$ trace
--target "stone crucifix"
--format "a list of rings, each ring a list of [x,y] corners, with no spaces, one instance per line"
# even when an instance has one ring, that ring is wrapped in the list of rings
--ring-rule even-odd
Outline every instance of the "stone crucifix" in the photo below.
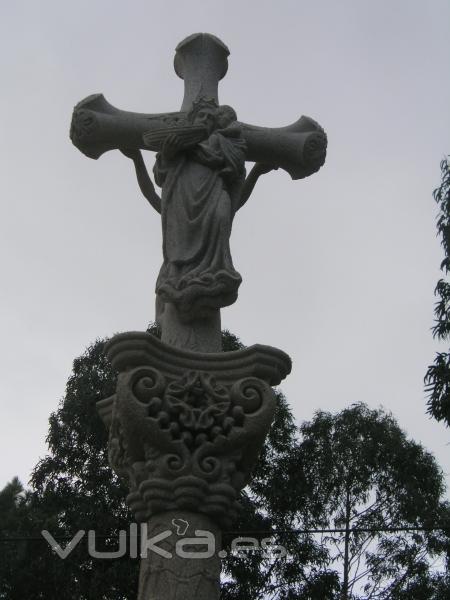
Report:
[[[291,359],[280,349],[258,344],[231,352],[221,352],[220,309],[235,302],[241,279],[232,262],[229,242],[234,215],[250,197],[259,175],[281,167],[297,180],[318,171],[325,159],[327,139],[319,124],[304,116],[291,126],[269,129],[239,122],[233,107],[218,104],[218,83],[227,71],[228,48],[215,36],[199,33],[184,39],[175,50],[175,71],[184,81],[185,91],[181,111],[161,114],[139,114],[117,110],[99,94],[84,99],[74,109],[71,130],[72,142],[88,157],[97,158],[109,150],[118,149],[134,162],[139,187],[153,208],[161,214],[163,235],[163,262],[156,285],[157,305],[156,318],[162,329],[161,340],[147,332],[126,332],[113,336],[104,349],[118,377],[115,395],[97,402],[98,413],[109,430],[108,455],[110,465],[128,484],[127,502],[137,522],[147,528],[141,553],[138,600],[219,600],[221,560],[228,551],[221,547],[221,533],[231,527],[240,511],[239,493],[251,480],[251,474],[276,411],[276,397],[271,387],[277,385],[290,373]],[[157,151],[154,178],[163,190],[159,197],[142,158],[141,149]],[[256,164],[246,177],[246,160]]]
[[[71,129],[71,140],[87,157],[96,158],[108,150],[117,149],[133,160],[140,189],[151,205],[161,215],[163,235],[163,263],[156,284],[156,320],[162,329],[162,340],[171,345],[195,351],[216,352],[221,350],[220,309],[236,301],[241,278],[233,265],[229,243],[233,219],[236,213],[248,199],[259,176],[273,169],[283,168],[295,179],[304,178],[318,170],[325,161],[327,138],[321,127],[310,118],[303,116],[294,124],[280,128],[263,128],[239,122],[232,107],[218,104],[218,84],[227,72],[229,49],[217,38],[209,34],[200,33],[189,36],[177,46],[174,63],[176,74],[184,80],[184,99],[179,112],[156,114],[139,114],[115,109],[100,93],[86,98],[75,107]],[[163,189],[160,199],[145,166],[140,149],[157,151],[154,169],[155,182]],[[245,161],[256,162],[246,178]]]

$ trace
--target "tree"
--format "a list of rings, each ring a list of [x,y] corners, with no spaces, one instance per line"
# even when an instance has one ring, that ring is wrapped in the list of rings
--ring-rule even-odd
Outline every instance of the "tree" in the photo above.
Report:
[[[287,547],[289,551],[288,555],[281,559],[270,553],[247,553],[238,557],[230,555],[223,561],[224,573],[232,578],[222,583],[222,600],[253,600],[257,598],[267,598],[281,600],[322,600],[333,597],[338,585],[337,574],[328,568],[329,552],[317,542],[311,534],[299,536],[292,528],[292,516],[311,500],[304,489],[297,496],[292,486],[292,465],[291,454],[296,445],[297,431],[284,396],[278,391],[278,406],[274,421],[256,468],[253,473],[251,482],[242,495],[241,501],[244,507],[244,513],[234,527],[234,531],[224,538],[226,542],[237,536],[250,536],[259,539],[273,536],[274,542]]]
[[[17,567],[23,552],[23,544],[18,545],[17,540],[14,538],[9,541],[8,538],[12,537],[13,531],[16,535],[22,531],[26,532],[28,519],[28,496],[18,478],[15,478],[0,491],[0,529],[5,538],[2,542],[2,561],[0,561],[0,580],[3,584],[0,588],[0,598],[8,598],[13,591],[20,576]]]
[[[440,162],[442,178],[440,186],[434,190],[433,196],[439,208],[437,220],[437,233],[440,238],[441,244],[444,251],[444,258],[439,267],[445,276],[438,281],[435,290],[438,300],[435,306],[435,324],[432,329],[434,337],[444,342],[450,342],[450,284],[448,280],[450,269],[450,161],[445,159]],[[437,421],[443,421],[446,425],[450,425],[450,352],[437,352],[434,363],[429,367],[425,376],[425,383],[428,394],[428,411]]]
[[[277,391],[278,403],[275,419],[250,484],[241,495],[243,511],[232,532],[225,532],[226,545],[237,535],[248,535],[260,539],[270,537],[287,549],[288,555],[281,559],[268,553],[247,553],[243,558],[230,554],[225,560],[222,600],[252,600],[265,597],[275,600],[335,600],[355,597],[357,587],[356,562],[361,555],[359,564],[372,588],[364,598],[442,600],[450,589],[444,574],[430,570],[429,558],[445,556],[447,537],[439,532],[427,532],[388,534],[374,533],[368,542],[363,533],[349,532],[349,525],[369,528],[390,525],[432,526],[447,519],[448,507],[441,500],[443,478],[433,458],[414,442],[408,441],[391,416],[358,405],[336,415],[318,412],[313,421],[297,429],[285,398]],[[25,492],[16,480],[0,492],[0,526],[12,540],[5,543],[0,569],[0,598],[16,600],[76,600],[122,600],[136,595],[138,560],[127,557],[113,560],[92,559],[86,551],[86,544],[80,543],[65,560],[59,559],[39,533],[46,528],[64,546],[62,539],[70,540],[77,531],[93,529],[107,537],[98,540],[99,548],[116,549],[118,530],[126,529],[133,518],[125,505],[126,487],[113,473],[106,462],[107,432],[95,409],[95,402],[115,392],[115,375],[103,352],[104,340],[99,340],[74,362],[64,397],[51,417],[48,438],[49,454],[38,463],[32,476],[32,490]],[[319,536],[309,533],[298,533],[295,529],[333,528],[338,525],[348,532]],[[223,345],[225,352],[243,347],[234,335],[224,332]],[[347,546],[347,569],[336,548]],[[340,575],[347,570],[346,583]]]
[[[443,476],[434,458],[418,444],[406,437],[392,416],[381,410],[371,410],[363,404],[356,404],[334,415],[319,410],[311,422],[307,422],[300,426],[301,440],[291,455],[290,480],[295,484],[290,486],[290,493],[309,498],[298,506],[295,521],[299,528],[334,530],[322,534],[320,543],[329,550],[330,563],[341,574],[340,593],[332,598],[350,599],[441,599],[448,596],[436,595],[435,590],[439,584],[450,595],[450,588],[445,573],[436,573],[431,565],[436,558],[444,560],[449,547],[450,505],[442,500],[444,489]],[[418,527],[417,531],[400,531],[409,527]],[[447,532],[434,528],[443,526],[447,527]],[[385,531],[391,527],[398,531]]]
[[[85,545],[79,544],[64,561],[57,557],[40,533],[45,528],[64,547],[77,531],[93,529],[111,536],[102,541],[104,549],[117,547],[116,537],[120,529],[126,529],[130,516],[124,502],[126,489],[107,465],[106,451],[108,435],[94,408],[96,401],[113,393],[115,378],[110,365],[102,353],[104,342],[98,341],[87,349],[85,354],[74,361],[72,374],[67,383],[65,396],[59,407],[50,417],[47,441],[51,452],[36,465],[32,477],[33,490],[28,493],[27,518],[20,528],[10,527],[11,534],[33,538],[23,542],[20,555],[16,556],[15,569],[18,576],[12,589],[3,596],[11,600],[26,598],[34,599],[79,598],[102,598],[105,584],[108,590],[108,599],[117,600],[124,598],[123,590],[135,584],[137,562],[126,559],[94,561],[88,556]],[[8,582],[1,579],[0,590],[6,589]]]

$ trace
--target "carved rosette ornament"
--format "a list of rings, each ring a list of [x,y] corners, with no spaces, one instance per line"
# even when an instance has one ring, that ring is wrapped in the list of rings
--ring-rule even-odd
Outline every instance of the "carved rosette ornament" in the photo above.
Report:
[[[228,353],[204,354],[174,349],[147,333],[125,333],[114,337],[107,345],[106,351],[114,366],[119,372],[116,395],[98,403],[99,412],[109,429],[109,461],[115,472],[129,481],[130,491],[127,501],[138,522],[146,522],[157,513],[176,510],[194,511],[208,516],[222,528],[230,526],[239,509],[237,498],[240,490],[246,485],[274,415],[276,400],[271,386],[279,383],[290,371],[290,359],[285,353],[270,347],[257,345],[247,349]]]

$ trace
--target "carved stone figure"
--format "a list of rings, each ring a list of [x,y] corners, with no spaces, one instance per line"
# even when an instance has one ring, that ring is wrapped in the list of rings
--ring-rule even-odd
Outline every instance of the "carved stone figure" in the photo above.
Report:
[[[164,262],[156,284],[156,293],[162,302],[174,304],[184,319],[189,320],[209,309],[219,309],[232,303],[236,300],[241,277],[233,267],[229,245],[232,221],[241,198],[245,172],[245,156],[246,146],[238,126],[231,125],[237,120],[234,111],[228,107],[218,107],[213,100],[200,99],[187,115],[193,125],[203,126],[208,133],[208,139],[187,148],[175,132],[166,138],[162,150],[157,155],[154,171],[156,183],[163,188],[163,200],[161,204]]]
[[[142,555],[138,600],[218,600],[222,529],[230,527],[239,510],[238,493],[247,484],[273,418],[276,402],[271,386],[278,385],[291,370],[291,361],[283,351],[259,344],[236,352],[221,353],[220,309],[235,302],[242,279],[234,267],[230,250],[230,236],[235,213],[247,202],[260,175],[282,167],[296,180],[314,173],[324,164],[327,140],[321,126],[304,116],[288,127],[269,129],[239,122],[233,107],[218,104],[218,82],[227,72],[228,47],[210,34],[194,34],[177,45],[174,70],[186,83],[181,111],[161,114],[137,114],[116,109],[99,94],[88,97],[74,108],[70,139],[86,156],[97,158],[107,151],[117,149],[133,161],[140,190],[162,219],[163,262],[156,284],[156,318],[162,329],[162,341],[147,333],[134,332],[115,335],[105,349],[119,376],[115,395],[97,402],[98,411],[109,431],[109,460],[113,469],[129,483],[128,503],[137,521],[148,526],[148,540],[162,541],[158,552]],[[140,150],[155,150],[154,179],[162,189],[161,198],[156,192]],[[206,556],[197,540],[199,536],[213,540],[213,551]],[[256,162],[246,177],[246,161]],[[181,550],[187,545],[193,552]]]

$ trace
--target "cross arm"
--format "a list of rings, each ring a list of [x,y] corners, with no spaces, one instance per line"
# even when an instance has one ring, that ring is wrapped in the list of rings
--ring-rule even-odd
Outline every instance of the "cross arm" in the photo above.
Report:
[[[94,94],[84,99],[75,106],[72,117],[70,136],[73,143],[82,153],[91,158],[97,159],[108,150],[124,148],[131,149],[143,149],[147,147],[142,136],[150,131],[157,131],[177,124],[185,120],[185,112],[179,112],[152,114],[138,113],[117,109],[108,102],[102,94]]]
[[[281,168],[288,172],[294,180],[306,177],[319,170],[325,161],[327,144],[327,137],[321,126],[311,118],[304,116],[288,127],[272,128],[260,127],[243,123],[239,123],[242,133],[247,145],[247,160],[269,165],[273,168]]]
[[[75,146],[88,157],[96,159],[108,150],[117,149],[145,149],[160,150],[161,143],[170,128],[174,127],[180,132],[186,129],[186,133],[191,136],[192,125],[187,127],[186,112],[182,111],[177,112],[153,114],[137,113],[119,110],[110,104],[101,93],[86,98],[76,105],[73,112],[70,135]],[[281,168],[288,172],[293,179],[304,178],[316,172],[325,162],[327,139],[325,132],[313,119],[303,116],[290,126],[275,128],[266,128],[238,122],[243,137],[247,145],[246,160],[266,164],[274,168]],[[149,143],[151,137],[153,145]]]

